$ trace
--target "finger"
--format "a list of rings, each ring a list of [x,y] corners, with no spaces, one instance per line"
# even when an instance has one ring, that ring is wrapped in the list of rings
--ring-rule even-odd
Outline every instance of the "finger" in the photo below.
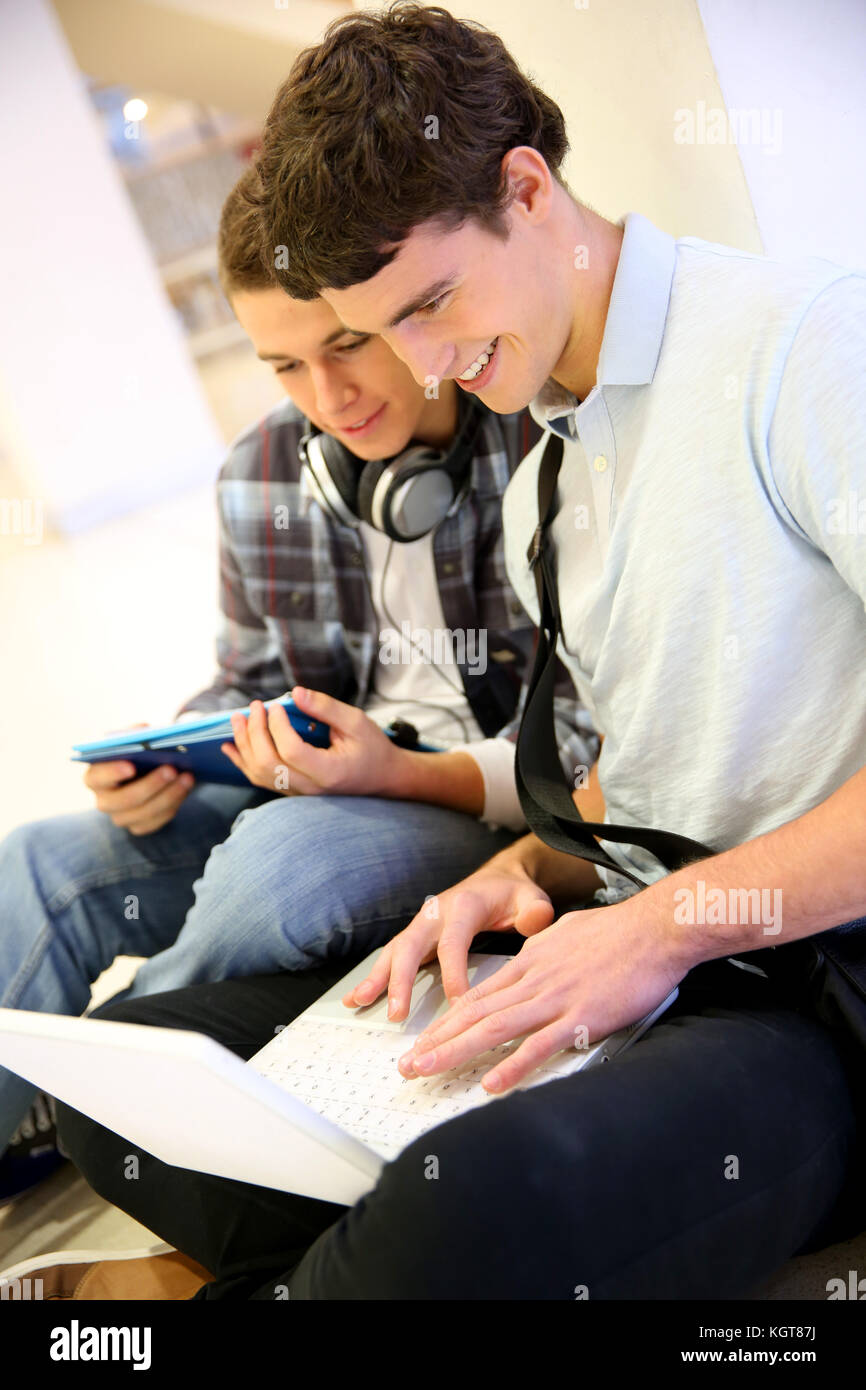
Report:
[[[486,979],[474,985],[461,996],[454,999],[452,1007],[456,1009],[461,1003],[482,1000],[516,984],[522,979],[525,972],[525,962],[518,953],[504,964]],[[436,1026],[445,1022],[444,1017]]]
[[[240,770],[245,772],[246,770],[243,760],[234,744],[230,743],[224,743],[220,745],[220,751]]]
[[[519,1002],[526,997],[522,971],[518,969],[516,961],[508,961],[482,984],[494,985],[494,989],[482,993],[482,985],[474,986],[461,997],[453,1002],[448,1012],[417,1037],[413,1046],[413,1051],[420,1053],[447,1041],[499,1010]]]
[[[109,813],[114,824],[120,828],[129,828],[134,825],[156,818],[178,806],[195,783],[190,773],[184,773],[175,779],[161,791],[149,798],[145,804],[116,810]]]
[[[122,828],[128,828],[135,823],[159,816],[172,807],[179,804],[194,784],[194,779],[189,772],[173,777],[143,802],[132,805],[121,805],[107,811],[114,823]]]
[[[296,686],[291,693],[292,698],[300,711],[342,732],[354,733],[363,721],[364,717],[363,713],[357,706],[343,702],[320,691],[314,691]]]
[[[251,765],[252,759],[247,718],[242,714],[233,714],[230,720],[234,742],[243,759]]]
[[[129,834],[137,836],[149,835],[156,832],[173,819],[179,808],[180,802],[162,810],[160,816],[144,818],[124,827]]]
[[[448,1071],[527,1034],[537,1036],[534,1030],[543,1029],[551,1023],[549,1012],[552,1006],[549,1002],[546,1007],[536,999],[523,997],[520,1002],[491,1014],[452,1039],[425,1052],[413,1050],[399,1059],[398,1066],[403,1076],[429,1076]],[[504,1059],[481,1078],[487,1089],[495,1090],[504,1077],[509,1086],[563,1045],[549,1040],[536,1052],[530,1051],[521,1061],[516,1069],[506,1070],[510,1058]],[[561,1026],[555,1037],[561,1037]]]
[[[318,749],[307,743],[295,730],[284,707],[280,705],[273,705],[268,712],[268,723],[270,732],[279,757],[294,776],[305,778],[306,790],[319,789],[323,784],[333,763],[333,754],[326,750]],[[304,789],[299,782],[299,789]]]
[[[160,765],[139,778],[120,785],[116,788],[101,789],[97,798],[97,808],[110,814],[116,811],[123,812],[143,805],[162,791],[164,787],[177,779],[177,770],[169,765]]]
[[[411,1002],[411,997],[419,967],[435,958],[437,931],[431,931],[429,923],[421,923],[417,917],[391,944],[392,948],[390,979],[388,985],[388,1018],[392,1021],[402,1021],[408,1014]]]
[[[228,743],[220,744],[220,750],[233,764],[237,769],[251,784],[256,785],[249,769],[233,744]]]
[[[144,818],[126,827],[128,833],[138,836],[147,835],[154,833],[170,822],[176,815],[184,798],[182,796],[179,801],[163,809],[158,816]]]
[[[285,750],[278,748],[271,734],[268,713],[261,701],[252,701],[247,731],[251,752],[251,765],[247,775],[258,784],[275,790],[287,791],[284,781],[288,773],[288,792],[297,794],[320,791],[318,784],[311,783],[296,769],[292,760],[286,757]],[[299,746],[304,747],[302,740],[298,740]],[[293,730],[289,732],[296,738]]]
[[[551,902],[538,899],[520,908],[515,917],[514,928],[517,932],[526,937],[537,934],[551,925],[555,917],[555,911]]]
[[[441,970],[443,991],[449,999],[464,994],[469,987],[467,964],[468,949],[472,940],[488,923],[489,916],[487,907],[481,896],[468,890],[456,892],[445,911],[445,923],[441,931],[438,953]]]
[[[363,980],[343,997],[341,1002],[349,1007],[357,1007],[369,1004],[375,1001],[386,987],[390,976],[390,965],[393,941],[384,948],[368,974]]]
[[[548,1059],[572,1045],[574,1038],[573,1032],[569,1032],[560,1020],[529,1035],[514,1052],[480,1078],[481,1085],[492,1094],[501,1094],[519,1084]]]
[[[92,790],[97,791],[111,788],[135,776],[137,770],[133,763],[121,761],[109,761],[103,763],[89,764],[83,778],[85,785]]]
[[[246,729],[251,751],[251,760],[258,769],[263,771],[273,766],[278,760],[279,755],[271,737],[262,701],[255,701],[251,703]]]

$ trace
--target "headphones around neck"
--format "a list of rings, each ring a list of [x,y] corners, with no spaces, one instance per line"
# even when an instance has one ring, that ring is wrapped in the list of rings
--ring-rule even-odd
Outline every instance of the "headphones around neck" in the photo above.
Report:
[[[432,531],[445,517],[467,484],[475,443],[485,409],[476,397],[461,395],[458,401],[458,431],[446,452],[424,445],[412,444],[391,459],[365,461],[352,454],[336,437],[316,431],[308,419],[298,449],[315,497],[326,510],[344,524],[355,527],[363,520],[396,542],[411,542]]]

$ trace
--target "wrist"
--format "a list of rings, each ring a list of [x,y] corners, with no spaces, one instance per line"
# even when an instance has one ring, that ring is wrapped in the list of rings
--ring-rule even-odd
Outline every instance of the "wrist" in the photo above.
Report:
[[[417,799],[415,793],[418,780],[412,761],[412,751],[395,744],[389,739],[388,755],[381,764],[381,779],[373,794],[395,799],[408,800]]]
[[[392,746],[381,794],[398,799],[420,801],[456,809],[477,817],[482,814],[484,807],[484,787],[481,772],[473,758],[458,750],[443,752],[422,752]]]
[[[678,971],[681,977],[702,962],[728,953],[723,949],[711,950],[712,943],[693,926],[684,925],[675,920],[672,875],[665,875],[662,879],[611,907],[638,925],[640,930],[655,937],[661,957]]]

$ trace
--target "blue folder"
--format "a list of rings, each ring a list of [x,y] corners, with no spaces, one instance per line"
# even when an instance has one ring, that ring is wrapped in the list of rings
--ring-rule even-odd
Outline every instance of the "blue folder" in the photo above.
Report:
[[[220,749],[223,742],[234,742],[230,716],[237,713],[249,716],[248,706],[233,710],[221,711],[195,719],[157,728],[138,729],[97,740],[73,745],[72,760],[88,764],[116,760],[130,761],[141,774],[161,764],[169,764],[181,771],[189,771],[200,781],[250,787],[251,783]],[[264,702],[266,709],[277,702],[283,705],[296,732],[306,741],[322,749],[330,745],[330,727],[302,713],[289,696],[278,699]]]

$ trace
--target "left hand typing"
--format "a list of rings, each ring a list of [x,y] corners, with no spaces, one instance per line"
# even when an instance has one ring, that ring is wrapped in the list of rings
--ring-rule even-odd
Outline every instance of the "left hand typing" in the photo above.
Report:
[[[360,709],[319,692],[296,689],[291,693],[300,711],[331,726],[331,747],[322,750],[305,742],[293,728],[285,708],[276,702],[266,710],[262,701],[251,701],[249,718],[239,714],[232,717],[233,743],[222,743],[221,750],[254,785],[286,794],[318,795],[322,794],[395,795],[405,753]]]
[[[578,1045],[588,1045],[644,1017],[665,998],[691,967],[675,947],[673,935],[642,918],[636,899],[605,907],[569,913],[529,938],[516,956],[480,985],[472,987],[453,1004],[444,1018],[419,1037],[398,1064],[404,1077],[432,1075],[462,1064],[489,1049],[528,1034],[515,1052],[480,1078],[485,1089],[497,1095],[512,1088],[557,1051]]]

